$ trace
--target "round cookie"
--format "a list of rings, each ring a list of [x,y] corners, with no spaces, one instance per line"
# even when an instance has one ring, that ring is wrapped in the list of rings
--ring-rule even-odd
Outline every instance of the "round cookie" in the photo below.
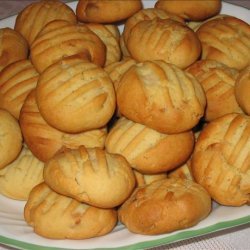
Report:
[[[7,67],[0,72],[0,108],[5,109],[11,113],[16,119],[19,119],[20,111],[25,100],[30,91],[36,87],[39,75],[34,67],[29,60],[21,60],[7,66]]]
[[[31,152],[28,148],[24,146],[22,150],[17,159],[10,164],[4,168],[0,170],[0,193],[12,199],[21,200],[27,200],[31,189],[43,181],[43,173],[44,163],[38,160]]]
[[[236,99],[240,106],[244,111],[246,114],[250,115],[250,66],[249,66],[246,68],[241,72],[236,80],[235,85],[235,93]]]
[[[12,63],[20,60],[27,59],[28,55],[28,45],[25,39],[16,31],[10,28],[4,28],[0,29],[0,72],[7,66]]]
[[[222,205],[231,206],[239,206],[250,203],[250,198],[249,194],[250,186],[250,117],[248,116],[237,114],[229,114],[208,123],[201,132],[196,143],[191,165],[193,175],[196,181],[204,187],[215,201]]]
[[[17,16],[15,23],[15,30],[19,32],[27,41],[30,46],[34,40],[45,25],[52,21],[60,19],[61,20],[65,20],[71,23],[76,23],[76,16],[73,10],[68,6],[64,3],[58,0],[40,0],[42,1],[32,3],[25,7]]]
[[[125,203],[118,209],[118,218],[128,229],[130,231],[134,233],[149,235],[153,235],[167,233],[196,225],[198,222],[207,217],[211,210],[211,198],[204,188],[193,181],[180,179],[170,178],[172,179],[166,179],[155,181],[148,185],[137,188]]]
[[[202,45],[202,59],[208,59],[215,60],[235,69],[241,70],[250,64],[250,28],[249,24],[235,17],[231,16],[221,16],[221,17],[214,19],[208,21],[201,25],[196,32]]]
[[[135,185],[135,179],[132,168],[123,156],[116,154],[111,154],[99,148],[86,148],[82,146],[78,149],[72,150],[66,150],[56,155],[45,164],[44,175],[45,182],[54,190],[59,193],[73,198],[77,200],[97,207],[106,208],[110,208],[115,207],[123,203],[129,196],[133,190]]]
[[[36,90],[36,98],[39,110],[44,119],[52,126],[62,131],[69,133],[77,133],[93,129],[100,128],[106,125],[111,118],[115,110],[116,103],[115,98],[115,94],[112,82],[107,73],[100,67],[92,63],[76,58],[67,58],[52,65],[41,74]]]
[[[25,101],[23,107],[21,111],[20,120],[19,120],[22,132],[25,142],[34,155],[39,159],[44,162],[48,161],[53,155],[64,148],[77,148],[81,145],[88,147],[97,147],[104,148],[105,139],[107,134],[107,127],[91,130],[80,133],[76,133],[72,134],[63,132],[52,127],[44,120],[39,111],[37,105],[35,97],[35,90],[33,90],[28,96]]]
[[[206,94],[207,104],[205,112],[205,117],[206,121],[211,121],[222,116],[226,114],[235,113],[243,113],[235,98],[235,83],[239,73],[238,70],[229,67],[223,64],[213,60],[199,60],[186,69],[186,71],[192,74],[198,79],[202,86]]]
[[[120,21],[126,19],[131,16],[138,11],[143,7],[141,0],[125,0],[127,1],[121,0],[79,0],[76,9],[76,13],[78,20],[82,22],[103,23],[111,23]]]
[[[158,8],[169,12],[177,15],[185,19],[185,20],[200,21],[204,20],[210,17],[214,16],[220,12],[221,8],[221,0],[166,0],[158,0],[155,5],[155,8]]]
[[[190,65],[198,59],[201,53],[201,45],[198,37],[195,32],[186,25],[177,21],[170,19],[162,19],[154,18],[156,19],[142,21],[136,24],[131,30],[128,37],[126,42],[126,46],[132,58],[136,60],[141,62],[149,60],[162,60],[168,63],[174,64],[180,68],[184,69]]]
[[[8,111],[1,109],[0,110],[0,169],[1,169],[5,167],[16,159],[21,151],[22,147],[22,135],[20,127],[17,121]]]
[[[117,213],[115,209],[104,209],[93,207],[57,193],[50,189],[46,184],[43,183],[38,185],[32,190],[24,209],[24,216],[27,223],[34,228],[35,233],[44,237],[52,239],[85,239],[104,235],[110,232],[115,226],[117,222]]]
[[[108,152],[123,155],[128,161],[134,169],[144,174],[158,174],[166,172],[184,163],[190,156],[193,150],[194,142],[194,137],[191,131],[170,135],[157,132],[157,131],[138,123],[136,123],[125,118],[120,118],[109,132],[105,142],[105,147]]]
[[[40,74],[42,72],[51,65],[67,57],[81,57],[86,58],[97,65],[102,66],[105,64],[106,56],[106,47],[98,36],[89,29],[86,25],[82,24],[73,24],[66,21],[60,20],[56,20],[47,24],[41,31],[32,44],[31,49],[30,57],[32,62]]]
[[[114,25],[107,25],[93,23],[87,24],[86,24],[88,28],[98,36],[106,46],[106,59],[104,67],[112,63],[120,61],[121,55],[121,51],[119,43],[119,39],[120,37],[118,28]]]
[[[125,73],[121,79],[119,87],[117,90],[117,102],[119,110],[122,115],[133,121],[144,125],[160,132],[169,134],[178,133],[190,130],[197,124],[204,113],[206,102],[205,94],[199,82],[190,74],[171,64],[168,64],[162,61],[145,61],[147,62],[137,64],[133,66]]]

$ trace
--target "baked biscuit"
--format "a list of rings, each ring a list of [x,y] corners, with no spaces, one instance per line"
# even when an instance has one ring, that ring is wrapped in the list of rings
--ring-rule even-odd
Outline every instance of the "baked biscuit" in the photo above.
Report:
[[[150,175],[143,174],[134,169],[133,170],[135,175],[136,181],[136,186],[139,187],[150,184],[151,183],[158,180],[166,179],[168,177],[166,173],[165,173]]]
[[[169,172],[168,173],[168,177],[171,178],[179,178],[193,180],[194,182],[194,179],[192,175],[191,164],[191,160],[190,158],[187,162],[175,169]]]
[[[25,39],[16,31],[10,28],[4,28],[0,29],[0,71],[7,66],[12,63],[20,60],[27,59],[28,53],[28,45]]]
[[[20,111],[25,99],[31,90],[35,88],[38,80],[39,74],[29,60],[21,60],[7,66],[7,67],[0,72],[0,108],[5,109],[11,113],[16,119],[19,119]]]
[[[185,70],[192,74],[198,79],[202,86],[206,94],[207,104],[205,112],[205,117],[206,121],[211,121],[226,114],[235,113],[243,113],[241,109],[236,100],[234,91],[235,87],[235,83],[239,73],[238,70],[229,67],[223,64],[213,60],[201,60],[196,62]]]
[[[47,24],[41,31],[32,44],[30,57],[32,62],[40,74],[43,71],[48,67],[66,57],[73,56],[81,56],[88,59],[92,62],[98,65],[102,66],[105,64],[106,56],[106,47],[98,36],[89,29],[86,25],[82,24],[73,24],[66,21],[60,20],[56,20]]]
[[[249,24],[235,17],[229,16],[223,16],[206,22],[198,28],[197,33],[202,45],[202,59],[208,59],[215,60],[224,64],[228,66],[239,70],[243,69],[250,64],[250,28]]]
[[[170,135],[157,132],[157,131],[138,123],[136,123],[125,118],[120,118],[109,132],[105,142],[105,147],[108,152],[122,155],[126,158],[133,168],[144,174],[156,174],[163,173],[172,169],[173,169],[182,164],[189,158],[192,152],[194,144],[194,137],[191,131]]]
[[[119,31],[116,25],[107,25],[92,23],[88,24],[86,24],[88,28],[98,36],[106,46],[106,59],[104,67],[112,63],[117,62],[120,60],[121,56],[121,51],[119,43]],[[117,38],[117,34],[118,32],[118,36]]]
[[[141,0],[125,0],[127,1],[121,0],[79,0],[76,9],[76,13],[78,20],[83,22],[102,23],[111,23],[120,21],[126,19],[131,16],[142,8],[142,4]]]
[[[117,213],[115,209],[104,209],[93,207],[57,193],[50,189],[46,184],[43,183],[38,185],[32,190],[24,209],[24,215],[26,222],[34,228],[35,233],[44,237],[54,239],[85,239],[104,235],[110,232],[115,226],[117,222]]]
[[[235,85],[235,93],[236,99],[240,106],[244,111],[246,114],[250,115],[250,66],[249,66],[243,70],[240,74],[236,80]]]
[[[10,164],[4,168],[0,170],[0,193],[12,199],[21,200],[27,200],[30,192],[34,186],[38,185],[39,183],[43,182],[43,173],[44,163],[38,160],[31,152],[28,148],[24,146],[22,150],[17,159]]]
[[[140,22],[146,20],[152,20],[156,18],[163,19],[171,19],[179,22],[184,23],[184,20],[180,17],[171,13],[165,11],[160,9],[152,8],[146,8],[148,9],[143,9],[139,11],[132,16],[127,20],[126,21],[124,28],[123,34],[125,43],[127,43],[129,36],[134,26]]]
[[[228,206],[239,206],[250,203],[250,131],[250,117],[248,116],[237,114],[228,114],[209,123],[201,132],[196,143],[191,165],[192,169],[192,173],[196,181],[206,189],[214,200],[220,204]]]
[[[187,67],[197,60],[201,53],[201,45],[198,37],[195,32],[186,25],[177,21],[170,19],[156,19],[142,21],[138,23],[134,26],[129,34],[127,41],[125,40],[126,45],[129,52],[134,59],[141,62],[149,60],[161,60],[175,65],[182,69]]]
[[[162,61],[145,61],[147,62],[137,64],[133,66],[125,73],[121,79],[119,87],[117,90],[117,101],[119,110],[122,115],[135,122],[143,124],[162,133],[166,133],[170,134],[175,133],[179,133],[190,130],[198,123],[200,118],[203,116],[206,102],[205,94],[199,82],[190,74],[183,71],[174,65],[168,64]]]
[[[12,162],[17,158],[22,148],[22,135],[20,127],[17,121],[8,111],[1,109],[0,110],[0,169],[4,168],[5,167]]]
[[[35,96],[35,91],[33,90],[26,99],[21,111],[20,120],[20,124],[23,136],[25,141],[29,148],[35,156],[39,159],[44,162],[48,161],[53,155],[64,148],[70,148],[74,149],[77,148],[81,145],[88,147],[97,147],[104,148],[104,144],[107,133],[106,127],[98,129],[90,130],[85,132],[72,134],[63,132],[52,127],[44,120],[39,111],[36,103]]]
[[[111,80],[106,72],[100,67],[92,63],[76,58],[66,58],[51,66],[42,73],[39,79],[36,91],[36,98],[39,110],[44,119],[52,126],[62,131],[69,133],[77,133],[93,129],[100,128],[106,125],[114,113],[116,104],[114,88]]]
[[[201,21],[213,16],[214,16],[220,12],[221,8],[221,0],[166,0],[158,0],[155,5],[155,8],[158,8],[169,12],[177,15],[185,19],[186,20]]]
[[[204,188],[193,181],[180,179],[170,178],[172,179],[165,179],[153,182],[151,184],[137,188],[125,203],[118,209],[118,218],[128,229],[130,231],[134,233],[149,235],[153,235],[167,233],[177,230],[187,228],[196,225],[198,222],[207,217],[211,210],[211,198]]]
[[[82,146],[78,149],[72,150],[66,150],[56,155],[45,164],[44,175],[45,182],[54,190],[59,193],[73,198],[77,200],[97,207],[106,208],[110,208],[115,207],[123,203],[129,196],[133,190],[135,185],[135,178],[132,169],[129,164],[123,156],[116,154],[110,154],[99,148],[86,148]]]
[[[38,34],[46,24],[52,21],[60,19],[61,20],[65,20],[71,23],[76,23],[76,16],[73,10],[68,6],[64,3],[58,0],[40,0],[42,1],[32,3],[23,9],[17,16],[15,23],[15,30],[22,34],[27,41],[30,46]]]
[[[105,67],[104,69],[109,75],[113,83],[116,92],[117,88],[118,89],[120,81],[125,72],[131,67],[136,64],[136,61],[130,57],[127,57],[122,60],[118,62],[115,62]]]

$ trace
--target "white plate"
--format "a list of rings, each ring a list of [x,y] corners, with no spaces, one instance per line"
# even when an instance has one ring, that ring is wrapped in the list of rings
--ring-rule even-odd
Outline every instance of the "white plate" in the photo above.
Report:
[[[0,243],[18,248],[25,249],[103,249],[143,249],[162,245],[206,234],[227,228],[234,227],[240,225],[245,224],[250,222],[250,206],[232,207],[219,206],[215,203],[212,213],[204,220],[194,227],[184,230],[177,231],[172,233],[155,236],[148,236],[132,234],[125,228],[121,225],[119,225],[109,234],[105,236],[84,240],[51,240],[43,238],[33,233],[33,229],[26,224],[23,217],[23,208],[26,202],[15,201],[7,198],[0,195]],[[249,23],[250,21],[250,11],[244,8],[225,3],[223,3],[222,14],[235,15]],[[7,27],[13,28],[16,16],[13,16],[0,21],[0,28]],[[144,7],[153,7],[155,1],[148,1],[144,0]],[[73,2],[68,5],[75,10],[76,2]]]

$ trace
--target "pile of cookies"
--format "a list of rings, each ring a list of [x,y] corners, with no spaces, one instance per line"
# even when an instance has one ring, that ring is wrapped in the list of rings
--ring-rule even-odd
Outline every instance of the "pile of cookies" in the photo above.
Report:
[[[141,0],[94,0],[79,0],[75,11],[59,0],[42,0],[30,4],[17,15],[14,29],[6,28],[0,30],[0,147],[0,193],[12,199],[27,201],[24,210],[25,219],[38,235],[54,239],[84,239],[104,235],[112,231],[119,221],[134,233],[154,235],[166,233],[193,226],[212,213],[212,200],[224,206],[241,206],[250,202],[250,25],[234,16],[220,15],[221,0],[203,1],[157,0],[153,8],[144,8]],[[122,22],[125,26],[122,32],[117,28]]]

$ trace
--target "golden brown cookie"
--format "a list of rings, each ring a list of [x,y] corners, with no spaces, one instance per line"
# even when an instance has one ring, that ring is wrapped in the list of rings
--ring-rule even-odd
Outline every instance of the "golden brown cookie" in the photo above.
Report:
[[[41,31],[32,44],[30,57],[32,62],[40,74],[43,71],[48,67],[53,64],[67,57],[72,56],[78,56],[89,59],[92,62],[98,65],[102,66],[105,64],[106,56],[106,47],[98,36],[89,29],[86,25],[82,24],[73,24],[66,21],[60,20],[56,20],[47,24]]]
[[[38,2],[31,3],[22,10],[17,16],[15,23],[15,30],[22,34],[27,41],[30,46],[38,34],[46,24],[52,21],[60,19],[61,20],[65,20],[71,23],[76,23],[76,16],[73,10],[68,6],[64,3],[58,0],[42,0]]]
[[[101,128],[106,125],[111,118],[115,110],[116,103],[115,100],[115,94],[112,82],[107,73],[100,67],[92,63],[76,58],[67,58],[54,64],[44,71],[40,76],[36,90],[36,98],[39,110],[44,119],[52,126],[62,131],[69,133],[77,133],[93,129]]]
[[[194,182],[194,179],[192,175],[191,164],[191,160],[190,158],[187,162],[173,170],[169,172],[168,173],[168,177],[171,178],[179,178],[193,180]]]
[[[106,59],[104,67],[112,63],[117,62],[120,60],[121,56],[121,51],[119,41],[120,36],[119,33],[117,26],[113,25],[106,25],[94,23],[88,23],[90,24],[86,24],[88,28],[98,36],[106,46]]]
[[[20,34],[16,31],[10,28],[4,28],[0,29],[0,71],[7,66],[12,63],[20,60],[27,59],[28,53],[28,45],[26,41],[21,34]]]
[[[192,159],[192,173],[196,181],[204,187],[215,201],[223,205],[232,206],[239,206],[250,203],[250,131],[250,117],[248,116],[237,114],[228,114],[211,122],[202,130],[195,146],[195,150]]]
[[[168,177],[166,173],[157,174],[151,175],[143,174],[134,169],[133,168],[134,175],[135,173],[136,182],[136,186],[139,187],[150,184],[151,183],[158,180],[166,179]]]
[[[2,109],[0,109],[0,169],[4,168],[5,167],[16,159],[21,151],[22,147],[22,135],[20,127],[17,120],[7,111]]]
[[[145,61],[147,62],[137,64],[131,67],[123,76],[120,82],[119,88],[117,90],[117,101],[119,110],[122,115],[135,122],[143,124],[162,133],[166,133],[170,134],[175,133],[179,133],[190,130],[192,128],[198,123],[200,118],[203,116],[206,102],[205,94],[199,82],[190,74],[183,71],[177,67],[171,64],[168,64],[162,61]]]
[[[35,233],[47,238],[54,239],[85,239],[104,235],[110,232],[115,226],[117,222],[117,212],[113,209],[104,209],[93,207],[57,193],[52,190],[44,183],[38,185],[32,190],[24,210],[24,216],[27,223],[34,228]]]
[[[187,67],[197,60],[201,53],[201,45],[198,37],[195,32],[186,25],[177,21],[170,19],[162,19],[154,18],[156,19],[142,21],[138,23],[132,28],[126,41],[125,39],[126,46],[132,58],[136,60],[141,62],[149,60],[162,60],[168,63],[173,64],[183,69]]]
[[[182,164],[189,158],[193,150],[194,142],[194,137],[191,131],[170,135],[157,132],[157,131],[138,123],[136,123],[123,117],[119,119],[109,132],[105,142],[105,147],[108,152],[122,155],[126,158],[133,168],[144,174],[156,174],[163,173],[172,169],[173,169]]]
[[[226,114],[235,113],[243,113],[235,98],[235,83],[239,73],[238,70],[229,67],[223,64],[213,60],[199,60],[185,70],[197,78],[201,84],[206,94],[207,104],[205,112],[205,117],[206,121],[211,121]]]
[[[141,0],[125,0],[127,1],[121,0],[79,0],[76,9],[76,13],[78,20],[83,22],[104,23],[111,23],[120,21],[126,19],[131,16],[142,8],[142,4]]]
[[[25,145],[21,152],[16,160],[15,160],[4,168],[0,170],[0,193],[12,199],[21,200],[27,200],[31,189],[43,181],[43,173],[44,163],[38,160]]]
[[[25,99],[32,89],[36,87],[39,75],[34,67],[29,60],[21,60],[7,66],[7,67],[0,72],[0,108],[5,109],[11,113],[16,119],[19,119],[20,111]]]
[[[166,0],[158,0],[155,5],[155,7],[169,12],[177,15],[185,19],[186,20],[201,21],[213,16],[219,13],[221,9],[221,0]]]
[[[53,155],[64,148],[77,148],[81,145],[88,147],[97,147],[104,148],[104,144],[107,133],[106,127],[98,129],[90,130],[85,132],[72,134],[63,132],[52,127],[44,120],[39,111],[36,103],[35,96],[35,91],[33,90],[26,99],[22,108],[20,118],[20,124],[24,139],[29,148],[35,156],[39,159],[44,162],[48,161]]]
[[[129,198],[118,210],[118,218],[128,229],[130,231],[134,233],[149,235],[153,235],[167,233],[196,225],[198,222],[207,217],[211,210],[211,198],[204,188],[193,181],[180,179],[171,178],[152,182],[151,184],[137,188]]]
[[[244,111],[246,114],[250,115],[250,66],[249,66],[242,71],[241,71],[235,83],[235,93],[236,99],[240,106]]]
[[[132,16],[127,20],[126,20],[124,28],[123,35],[125,43],[127,43],[129,36],[132,30],[135,25],[142,21],[148,20],[152,20],[156,18],[161,19],[171,19],[179,22],[184,23],[184,20],[180,17],[176,15],[165,11],[160,9],[152,8],[146,8],[148,9],[143,9],[139,11]]]
[[[59,193],[73,198],[77,200],[97,207],[106,208],[110,208],[115,207],[123,203],[129,196],[133,190],[135,185],[135,179],[132,168],[123,156],[116,154],[111,154],[99,148],[86,148],[82,146],[78,149],[72,150],[65,150],[52,158],[45,164],[44,175],[45,182],[54,190]]]
[[[239,70],[243,69],[250,64],[250,28],[249,24],[235,17],[231,16],[223,16],[206,22],[198,28],[197,33],[202,45],[202,59],[208,59],[215,60],[224,64],[232,68],[235,68]]]

